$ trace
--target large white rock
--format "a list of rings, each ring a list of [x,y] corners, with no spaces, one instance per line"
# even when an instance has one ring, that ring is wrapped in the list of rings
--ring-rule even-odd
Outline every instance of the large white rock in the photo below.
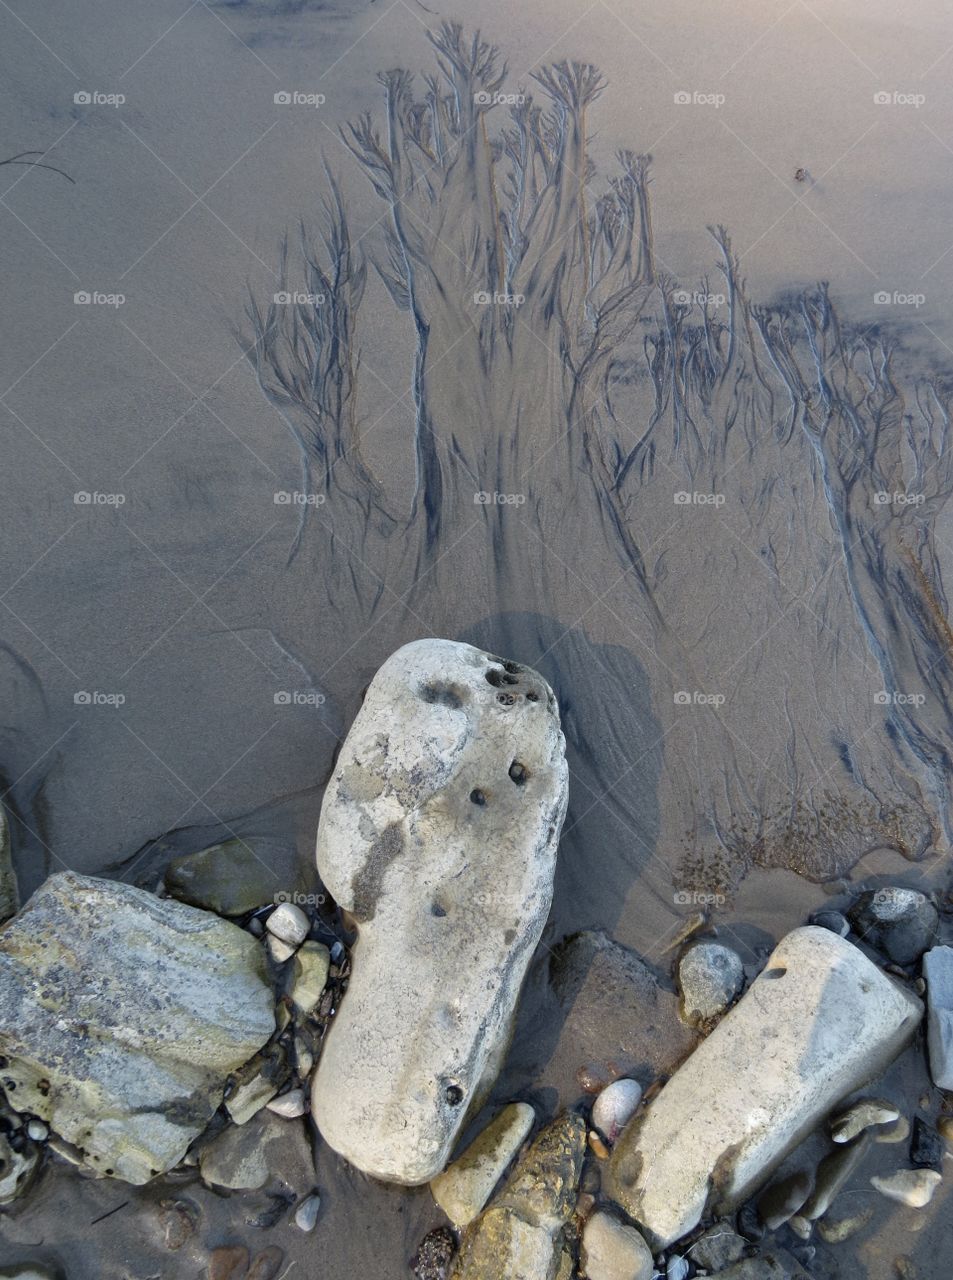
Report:
[[[642,1227],[653,1246],[661,1248],[689,1233],[706,1211],[726,1212],[747,1198],[834,1105],[881,1072],[909,1042],[923,1014],[920,1001],[870,962],[859,949],[826,929],[805,926],[781,940],[753,986],[621,1136],[611,1159],[607,1190]]]
[[[226,1077],[260,1049],[275,1029],[273,994],[265,978],[262,948],[249,934],[211,914],[124,884],[63,873],[50,877],[0,933],[0,1054],[7,1060],[2,1072],[10,1103],[47,1121],[55,1132],[79,1149],[90,1168],[139,1185],[176,1164],[221,1103]]]
[[[382,1179],[411,1185],[427,1182],[444,1167],[465,1117],[480,1103],[501,1066],[523,977],[549,912],[558,839],[567,801],[568,777],[556,700],[537,673],[462,643],[424,639],[398,650],[376,674],[343,747],[324,799],[317,839],[317,866],[328,889],[361,925],[349,987],[324,1045],[313,1087],[312,1114],[326,1142],[359,1168]]]

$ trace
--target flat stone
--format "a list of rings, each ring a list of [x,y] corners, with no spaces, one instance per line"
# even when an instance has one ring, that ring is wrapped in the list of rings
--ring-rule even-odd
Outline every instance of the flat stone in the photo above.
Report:
[[[313,1158],[302,1126],[277,1117],[266,1110],[259,1113],[246,1125],[239,1127],[230,1126],[202,1145],[199,1151],[199,1168],[203,1181],[208,1185],[229,1190],[258,1190],[275,1178],[279,1178],[299,1195],[312,1189],[314,1181]]]
[[[912,964],[935,942],[939,916],[936,908],[926,895],[905,887],[888,886],[862,894],[847,913],[855,932],[872,946],[880,948],[894,962],[901,965]]]
[[[358,1168],[382,1180],[408,1184],[426,1183],[443,1169],[466,1117],[476,1113],[497,1075],[509,1040],[522,981],[548,915],[552,896],[556,849],[567,801],[568,773],[555,696],[538,674],[464,644],[425,639],[401,648],[378,670],[345,742],[325,794],[318,831],[317,866],[327,888],[360,925],[349,986],[327,1036],[313,1079],[312,1114],[325,1141]]]
[[[679,985],[681,993],[680,1014],[689,1025],[706,1028],[725,1011],[742,989],[744,982],[743,962],[734,950],[720,943],[705,940],[690,946],[681,956],[678,969]]]
[[[923,974],[927,982],[928,1040],[930,1068],[932,1079],[939,1088],[953,1091],[953,946],[939,946],[931,949],[923,958]]]
[[[269,934],[293,947],[298,947],[306,938],[310,928],[309,918],[301,908],[290,902],[281,902],[268,916],[265,923],[266,929]]]
[[[549,979],[562,1028],[553,1056],[600,1067],[605,1083],[617,1076],[638,1077],[641,1083],[672,1073],[698,1044],[699,1035],[679,1020],[677,995],[668,980],[648,966],[635,952],[613,941],[604,932],[584,931],[572,936],[555,948],[549,964]]]
[[[580,1116],[566,1112],[542,1130],[518,1162],[503,1188],[464,1234],[450,1275],[452,1280],[546,1280],[562,1276],[567,1256],[563,1238],[575,1207],[578,1184],[585,1150],[586,1125]]]
[[[535,1111],[527,1103],[515,1103],[504,1108],[453,1163],[430,1183],[433,1199],[457,1228],[465,1227],[483,1210],[500,1178],[528,1135],[535,1121]]]
[[[43,1119],[60,1136],[80,1150],[88,1167],[138,1185],[175,1165],[221,1103],[226,1078],[258,1050],[274,1030],[273,996],[265,978],[261,948],[246,932],[208,913],[119,883],[64,873],[50,877],[0,934],[0,1053],[9,1060],[4,1072],[18,1107]]]
[[[304,1014],[310,1014],[319,1002],[327,981],[330,964],[330,954],[327,947],[315,941],[304,942],[295,954],[294,976],[292,990],[292,1000],[297,1010]]]
[[[275,900],[275,894],[283,888],[283,882],[276,870],[273,842],[250,837],[230,839],[193,854],[182,856],[172,861],[166,871],[164,881],[166,892],[179,900],[227,917],[241,917]]]
[[[687,1251],[688,1255],[698,1267],[711,1272],[719,1272],[742,1257],[747,1245],[746,1239],[735,1231],[733,1223],[729,1220],[724,1220],[709,1228]]]
[[[870,1179],[871,1185],[888,1198],[913,1208],[922,1208],[929,1204],[941,1180],[941,1173],[931,1169],[916,1168],[900,1170],[889,1176],[875,1176]]]
[[[639,1232],[608,1213],[599,1211],[589,1218],[583,1231],[580,1261],[588,1280],[651,1280],[654,1270],[652,1254]]]
[[[706,1212],[727,1213],[755,1192],[785,1156],[842,1099],[882,1071],[910,1041],[922,1016],[920,1001],[880,971],[858,948],[827,930],[809,926],[793,931],[778,945],[751,988],[621,1136],[609,1164],[606,1190],[642,1229],[654,1248],[662,1248],[690,1232]]]

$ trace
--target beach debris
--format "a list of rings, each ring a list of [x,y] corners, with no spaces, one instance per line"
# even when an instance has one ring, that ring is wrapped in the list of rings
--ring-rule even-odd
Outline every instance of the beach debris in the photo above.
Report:
[[[431,1181],[430,1188],[435,1201],[457,1228],[464,1228],[483,1210],[499,1180],[528,1135],[535,1121],[535,1110],[526,1103],[518,1102],[505,1107],[446,1170]]]
[[[693,944],[680,957],[678,968],[678,979],[681,996],[680,1015],[690,1026],[706,1028],[722,1015],[742,989],[744,982],[744,971],[742,961],[736,952],[722,943],[705,940]]]
[[[221,1103],[226,1079],[261,1047],[274,1030],[273,994],[264,976],[260,947],[245,931],[211,914],[124,884],[64,873],[51,876],[0,934],[0,1053],[8,1060],[3,1072],[9,1097],[82,1152],[84,1162],[94,1171],[139,1185],[177,1164]]]
[[[793,931],[779,943],[752,987],[619,1138],[609,1165],[607,1191],[643,1230],[653,1247],[662,1248],[688,1233],[707,1212],[727,1212],[746,1199],[832,1106],[882,1071],[911,1040],[923,1011],[918,999],[880,971],[857,947],[827,930],[809,926]]]
[[[512,1280],[517,1275],[523,1280],[551,1280],[562,1275],[568,1255],[570,1264],[567,1278],[572,1276],[571,1257],[565,1247],[565,1235],[576,1206],[577,1189],[585,1150],[586,1126],[581,1116],[564,1112],[541,1131],[520,1158],[506,1182],[484,1211],[466,1229],[450,1275],[452,1280]]]
[[[474,1114],[501,1067],[523,978],[546,920],[552,896],[556,849],[567,801],[568,773],[555,696],[542,678],[527,668],[453,641],[421,640],[399,649],[377,672],[344,744],[325,793],[317,839],[317,865],[328,891],[357,921],[360,934],[347,993],[330,1027],[313,1077],[312,1116],[326,1142],[358,1168],[382,1180],[408,1184],[426,1183],[443,1169],[466,1116]]]

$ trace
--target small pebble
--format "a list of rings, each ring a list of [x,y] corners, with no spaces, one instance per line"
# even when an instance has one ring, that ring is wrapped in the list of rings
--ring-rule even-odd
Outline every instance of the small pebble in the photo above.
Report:
[[[250,1258],[248,1249],[243,1246],[223,1246],[214,1250],[210,1256],[207,1274],[209,1280],[243,1280],[247,1272]]]
[[[331,961],[335,964],[339,964],[345,953],[345,949],[342,943],[338,940],[333,943],[330,952]]]
[[[295,1210],[294,1223],[302,1232],[311,1232],[315,1227],[320,1209],[321,1202],[319,1194],[314,1193],[300,1202]]]
[[[632,1079],[619,1079],[606,1087],[598,1096],[592,1109],[592,1122],[611,1147],[621,1132],[634,1114],[642,1098],[642,1089],[638,1082]]]
[[[862,1099],[831,1121],[830,1128],[832,1140],[836,1143],[847,1143],[864,1130],[872,1127],[894,1122],[899,1118],[900,1113],[892,1103],[878,1099]]]
[[[798,1214],[794,1214],[788,1221],[787,1225],[800,1239],[805,1241],[809,1239],[813,1231],[813,1223],[808,1219]]]
[[[705,1028],[726,1010],[744,986],[744,971],[742,961],[736,952],[722,943],[703,941],[691,945],[680,958],[678,968],[678,979],[681,996],[679,1010],[682,1020],[693,1026]]]
[[[890,1176],[875,1176],[871,1178],[871,1184],[884,1195],[893,1200],[913,1208],[922,1208],[929,1204],[941,1180],[941,1175],[933,1169],[919,1169],[900,1170]]]
[[[836,933],[839,937],[846,937],[850,931],[850,925],[847,919],[841,912],[834,910],[823,910],[813,914],[810,918],[810,923],[815,926],[824,928]]]
[[[953,1117],[945,1116],[938,1121],[938,1129],[940,1134],[948,1145],[953,1146]]]
[[[896,1121],[882,1129],[875,1130],[873,1134],[876,1143],[894,1144],[906,1141],[910,1133],[910,1124],[906,1117],[901,1115]]]
[[[597,1158],[601,1160],[607,1160],[610,1154],[607,1147],[598,1133],[594,1130],[590,1130],[588,1136],[588,1145]]]
[[[582,1192],[577,1196],[575,1214],[581,1221],[585,1222],[591,1214],[595,1206],[596,1201],[594,1196],[586,1192]]]
[[[911,1163],[915,1166],[941,1172],[943,1161],[943,1147],[939,1133],[934,1127],[919,1117],[914,1117],[910,1153]]]
[[[248,931],[254,936],[260,938],[264,932],[264,925],[259,917],[253,917],[248,924]]]
[[[686,1280],[690,1272],[690,1265],[685,1258],[677,1255],[674,1255],[668,1259],[666,1269],[666,1280]]]
[[[275,1280],[284,1259],[284,1252],[276,1246],[269,1246],[258,1254],[253,1261],[247,1273],[246,1280]]]
[[[295,947],[274,936],[269,935],[267,942],[269,954],[276,964],[282,964],[288,961],[295,953]]]
[[[33,1140],[39,1142],[45,1141],[49,1136],[49,1128],[41,1121],[37,1119],[31,1119],[27,1125],[27,1132],[29,1137]]]
[[[449,1228],[440,1227],[430,1232],[421,1243],[411,1262],[411,1269],[416,1280],[447,1280],[452,1260],[456,1251],[456,1243]]]
[[[300,1089],[293,1089],[273,1099],[266,1104],[268,1110],[284,1118],[294,1118],[304,1115],[306,1110],[306,1100],[304,1091]]]
[[[874,1218],[874,1210],[868,1207],[856,1214],[834,1220],[827,1217],[822,1218],[817,1225],[819,1234],[824,1241],[829,1244],[837,1244],[842,1243],[854,1235],[869,1223]]]
[[[580,1260],[588,1280],[650,1280],[654,1271],[651,1251],[641,1235],[634,1227],[626,1225],[610,1214],[600,1211],[590,1217],[582,1233]]]
[[[306,914],[293,903],[283,902],[268,916],[265,926],[269,934],[294,947],[299,946],[307,936],[310,928],[310,922]]]

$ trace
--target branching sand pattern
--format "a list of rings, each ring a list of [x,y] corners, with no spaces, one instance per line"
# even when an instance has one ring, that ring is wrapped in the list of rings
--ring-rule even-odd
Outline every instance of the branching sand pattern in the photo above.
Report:
[[[449,23],[431,35],[437,66],[418,97],[409,71],[384,72],[385,118],[356,120],[345,136],[386,214],[386,249],[375,266],[416,330],[414,456],[417,481],[412,500],[398,507],[362,455],[358,409],[360,308],[366,281],[366,260],[352,241],[344,199],[330,172],[319,235],[302,228],[300,256],[282,249],[282,286],[322,301],[250,306],[257,378],[297,443],[304,490],[327,496],[327,521],[304,512],[292,556],[313,536],[336,614],[355,621],[355,640],[385,609],[384,582],[453,634],[466,616],[540,615],[576,626],[587,598],[646,671],[665,761],[660,784],[661,834],[686,885],[729,888],[751,865],[785,866],[821,880],[841,873],[865,853],[884,846],[915,859],[948,845],[950,834],[951,635],[931,530],[953,486],[948,379],[899,373],[902,359],[882,332],[857,330],[839,318],[825,286],[773,308],[753,304],[725,229],[713,230],[719,276],[688,293],[654,261],[648,158],[624,150],[599,195],[587,147],[589,115],[605,86],[593,65],[563,62],[536,73],[534,94],[503,95],[506,70],[495,47]],[[601,721],[625,751],[626,727],[615,711],[633,692],[619,686],[609,707],[590,707],[587,739],[598,756]],[[565,658],[560,686],[583,698],[585,675],[575,651]],[[520,657],[540,661],[523,633]]]

